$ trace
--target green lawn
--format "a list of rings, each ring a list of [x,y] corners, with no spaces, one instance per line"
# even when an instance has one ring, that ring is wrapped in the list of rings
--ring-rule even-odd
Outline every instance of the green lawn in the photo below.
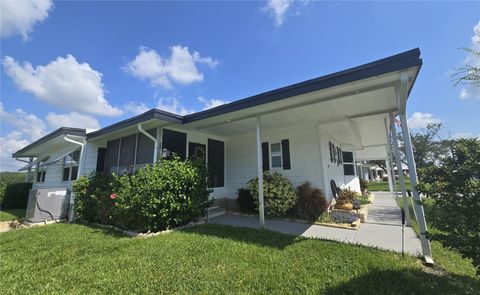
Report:
[[[0,234],[0,283],[2,294],[33,293],[190,293],[218,294],[229,293],[264,293],[301,294],[306,293],[347,294],[471,294],[480,287],[479,281],[471,276],[448,273],[427,272],[417,258],[408,256],[403,259],[401,255],[362,246],[342,244],[337,242],[305,239],[266,231],[215,225],[205,225],[148,239],[134,239],[120,236],[104,230],[81,225],[56,224],[48,226],[17,230]]]
[[[376,182],[372,181],[373,182],[369,182],[368,189],[368,191],[389,191],[388,181],[380,181]],[[397,191],[401,191],[400,182],[399,180],[396,181]],[[411,189],[411,186],[410,181],[405,181],[407,189]]]
[[[20,219],[25,217],[25,209],[8,209],[4,210],[0,210],[0,222],[5,221],[12,221]]]
[[[451,273],[461,275],[474,276],[476,271],[476,270],[472,263],[471,259],[462,258],[460,253],[454,249],[446,247],[439,241],[433,240],[431,244],[432,255],[435,262],[439,267],[446,270]],[[434,206],[434,200],[427,198],[424,202],[424,210],[426,218],[428,232],[433,234],[439,231],[433,226],[431,221],[435,215],[441,214],[440,209]],[[409,205],[411,219],[413,220],[412,226],[417,233],[419,233],[419,229],[414,217],[412,202]],[[403,206],[403,200],[400,198],[400,206]]]

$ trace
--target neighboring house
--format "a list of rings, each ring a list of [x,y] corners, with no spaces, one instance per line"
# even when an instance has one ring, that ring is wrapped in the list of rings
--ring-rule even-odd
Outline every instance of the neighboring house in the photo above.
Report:
[[[370,181],[379,181],[383,179],[383,177],[387,177],[387,173],[380,167],[377,165],[370,164],[367,162],[363,161],[361,162],[357,162],[357,175],[358,175],[360,179],[362,179]]]
[[[183,116],[173,114],[156,109],[92,132],[75,128],[61,128],[14,153],[12,157],[31,161],[23,169],[35,174],[34,188],[69,188],[77,177],[95,171],[109,173],[123,173],[162,159],[162,155],[168,152],[174,152],[185,158],[197,150],[205,151],[205,159],[211,170],[212,197],[234,199],[239,188],[245,187],[248,181],[257,176],[260,169],[279,172],[289,178],[295,186],[307,181],[322,189],[328,198],[332,198],[330,181],[334,180],[339,187],[348,187],[357,191],[361,190],[355,162],[388,158],[387,148],[391,117],[405,112],[407,98],[419,72],[422,63],[419,49],[409,51],[364,65],[263,93],[203,111]]]

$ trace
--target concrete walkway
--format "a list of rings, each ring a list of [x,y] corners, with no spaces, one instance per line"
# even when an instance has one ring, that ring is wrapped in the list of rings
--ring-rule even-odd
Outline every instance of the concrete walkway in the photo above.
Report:
[[[294,235],[298,235],[306,237],[334,240],[349,243],[356,243],[368,246],[376,247],[397,252],[402,252],[402,237],[401,212],[392,196],[389,192],[374,192],[376,197],[372,206],[369,211],[367,222],[361,224],[359,230],[344,229],[318,225],[314,225],[298,222],[274,220],[266,219],[266,226],[268,230]],[[212,218],[209,223],[255,228],[259,228],[259,224],[258,217],[228,214]],[[405,227],[405,236],[406,252],[418,256],[421,252],[421,246],[420,241],[413,229],[409,227]]]

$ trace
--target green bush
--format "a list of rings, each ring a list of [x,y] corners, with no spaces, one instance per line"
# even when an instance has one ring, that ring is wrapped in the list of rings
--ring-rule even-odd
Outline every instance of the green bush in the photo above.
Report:
[[[177,157],[167,160],[163,160],[161,164],[148,165],[131,175],[125,175],[117,177],[114,190],[116,195],[115,204],[115,223],[124,228],[157,231],[177,227],[197,219],[205,214],[210,202],[208,198],[211,191],[208,187],[207,169],[202,161],[190,160],[182,160]]]
[[[294,212],[295,216],[305,219],[312,220],[317,220],[323,212],[327,211],[328,204],[324,195],[322,191],[316,187],[312,187],[311,183],[307,181],[296,188],[298,197]]]
[[[10,188],[8,194],[9,194],[8,198],[9,200],[5,201],[7,206],[6,209],[22,209],[26,208],[28,199],[28,194],[31,187],[31,182],[30,184],[26,184],[23,186],[29,187],[25,195],[25,188],[22,188],[23,185],[14,186]],[[0,208],[4,208],[4,201],[6,197],[7,190],[7,186],[18,183],[23,184],[25,179],[25,174],[20,172],[0,172]],[[11,208],[9,204],[13,204]]]
[[[27,207],[29,192],[32,187],[32,183],[18,182],[20,183],[12,183],[4,184],[2,190],[4,190],[4,194],[1,206],[2,209],[24,209]]]
[[[369,182],[368,181],[364,179],[360,179],[360,189],[362,193],[362,194],[366,192],[368,188],[369,184]]]
[[[113,210],[114,200],[111,199],[112,190],[115,180],[112,176],[106,176],[102,174],[93,172],[93,173],[87,176],[83,176],[73,183],[72,189],[74,194],[74,209],[76,214],[83,219],[90,222],[105,224],[113,224]]]
[[[263,173],[264,199],[264,205],[266,213],[270,216],[285,216],[287,212],[296,204],[297,196],[293,186],[287,178],[281,174],[277,172],[270,173],[268,170]],[[247,186],[254,200],[256,209],[258,206],[258,177],[257,177],[248,181]]]
[[[238,205],[241,212],[246,213],[251,213],[255,212],[256,207],[255,204],[253,197],[249,190],[245,188],[242,188],[238,189],[238,196],[236,200]]]

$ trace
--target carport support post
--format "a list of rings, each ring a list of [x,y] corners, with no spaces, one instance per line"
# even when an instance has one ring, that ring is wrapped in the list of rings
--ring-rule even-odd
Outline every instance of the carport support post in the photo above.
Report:
[[[256,137],[257,157],[257,161],[258,183],[259,205],[259,213],[260,225],[263,230],[265,228],[264,209],[264,200],[263,177],[263,169],[262,165],[263,161],[262,159],[261,126],[260,116],[261,115],[257,114],[256,119]]]
[[[396,131],[394,124],[394,118],[392,114],[390,114],[391,127],[391,131],[393,146],[394,154],[398,173],[399,177],[402,194],[403,202],[403,207],[405,214],[407,226],[411,226],[411,223],[409,207],[409,203],[407,195],[406,186],[402,168],[402,166]]]
[[[416,168],[410,136],[407,120],[405,112],[401,112],[400,115],[402,133],[404,141],[405,153],[409,170],[409,174],[412,188],[413,199],[414,198],[413,206],[416,213],[417,221],[420,231],[420,238],[424,257],[427,264],[433,264],[433,260],[431,254],[431,250],[429,241],[427,237],[427,228],[424,211],[421,198],[416,188],[417,184],[417,179]],[[402,169],[399,166],[398,169]]]
[[[393,188],[393,182],[391,172],[392,171],[390,163],[389,157],[388,155],[385,159],[385,161],[386,167],[389,172],[387,176],[388,181],[389,189],[393,196],[394,191]],[[388,148],[387,150],[387,155],[388,153]]]
[[[24,182],[29,182],[31,173],[31,166],[30,166],[27,171],[27,173],[26,173]],[[29,164],[33,161],[33,157],[29,157]]]

